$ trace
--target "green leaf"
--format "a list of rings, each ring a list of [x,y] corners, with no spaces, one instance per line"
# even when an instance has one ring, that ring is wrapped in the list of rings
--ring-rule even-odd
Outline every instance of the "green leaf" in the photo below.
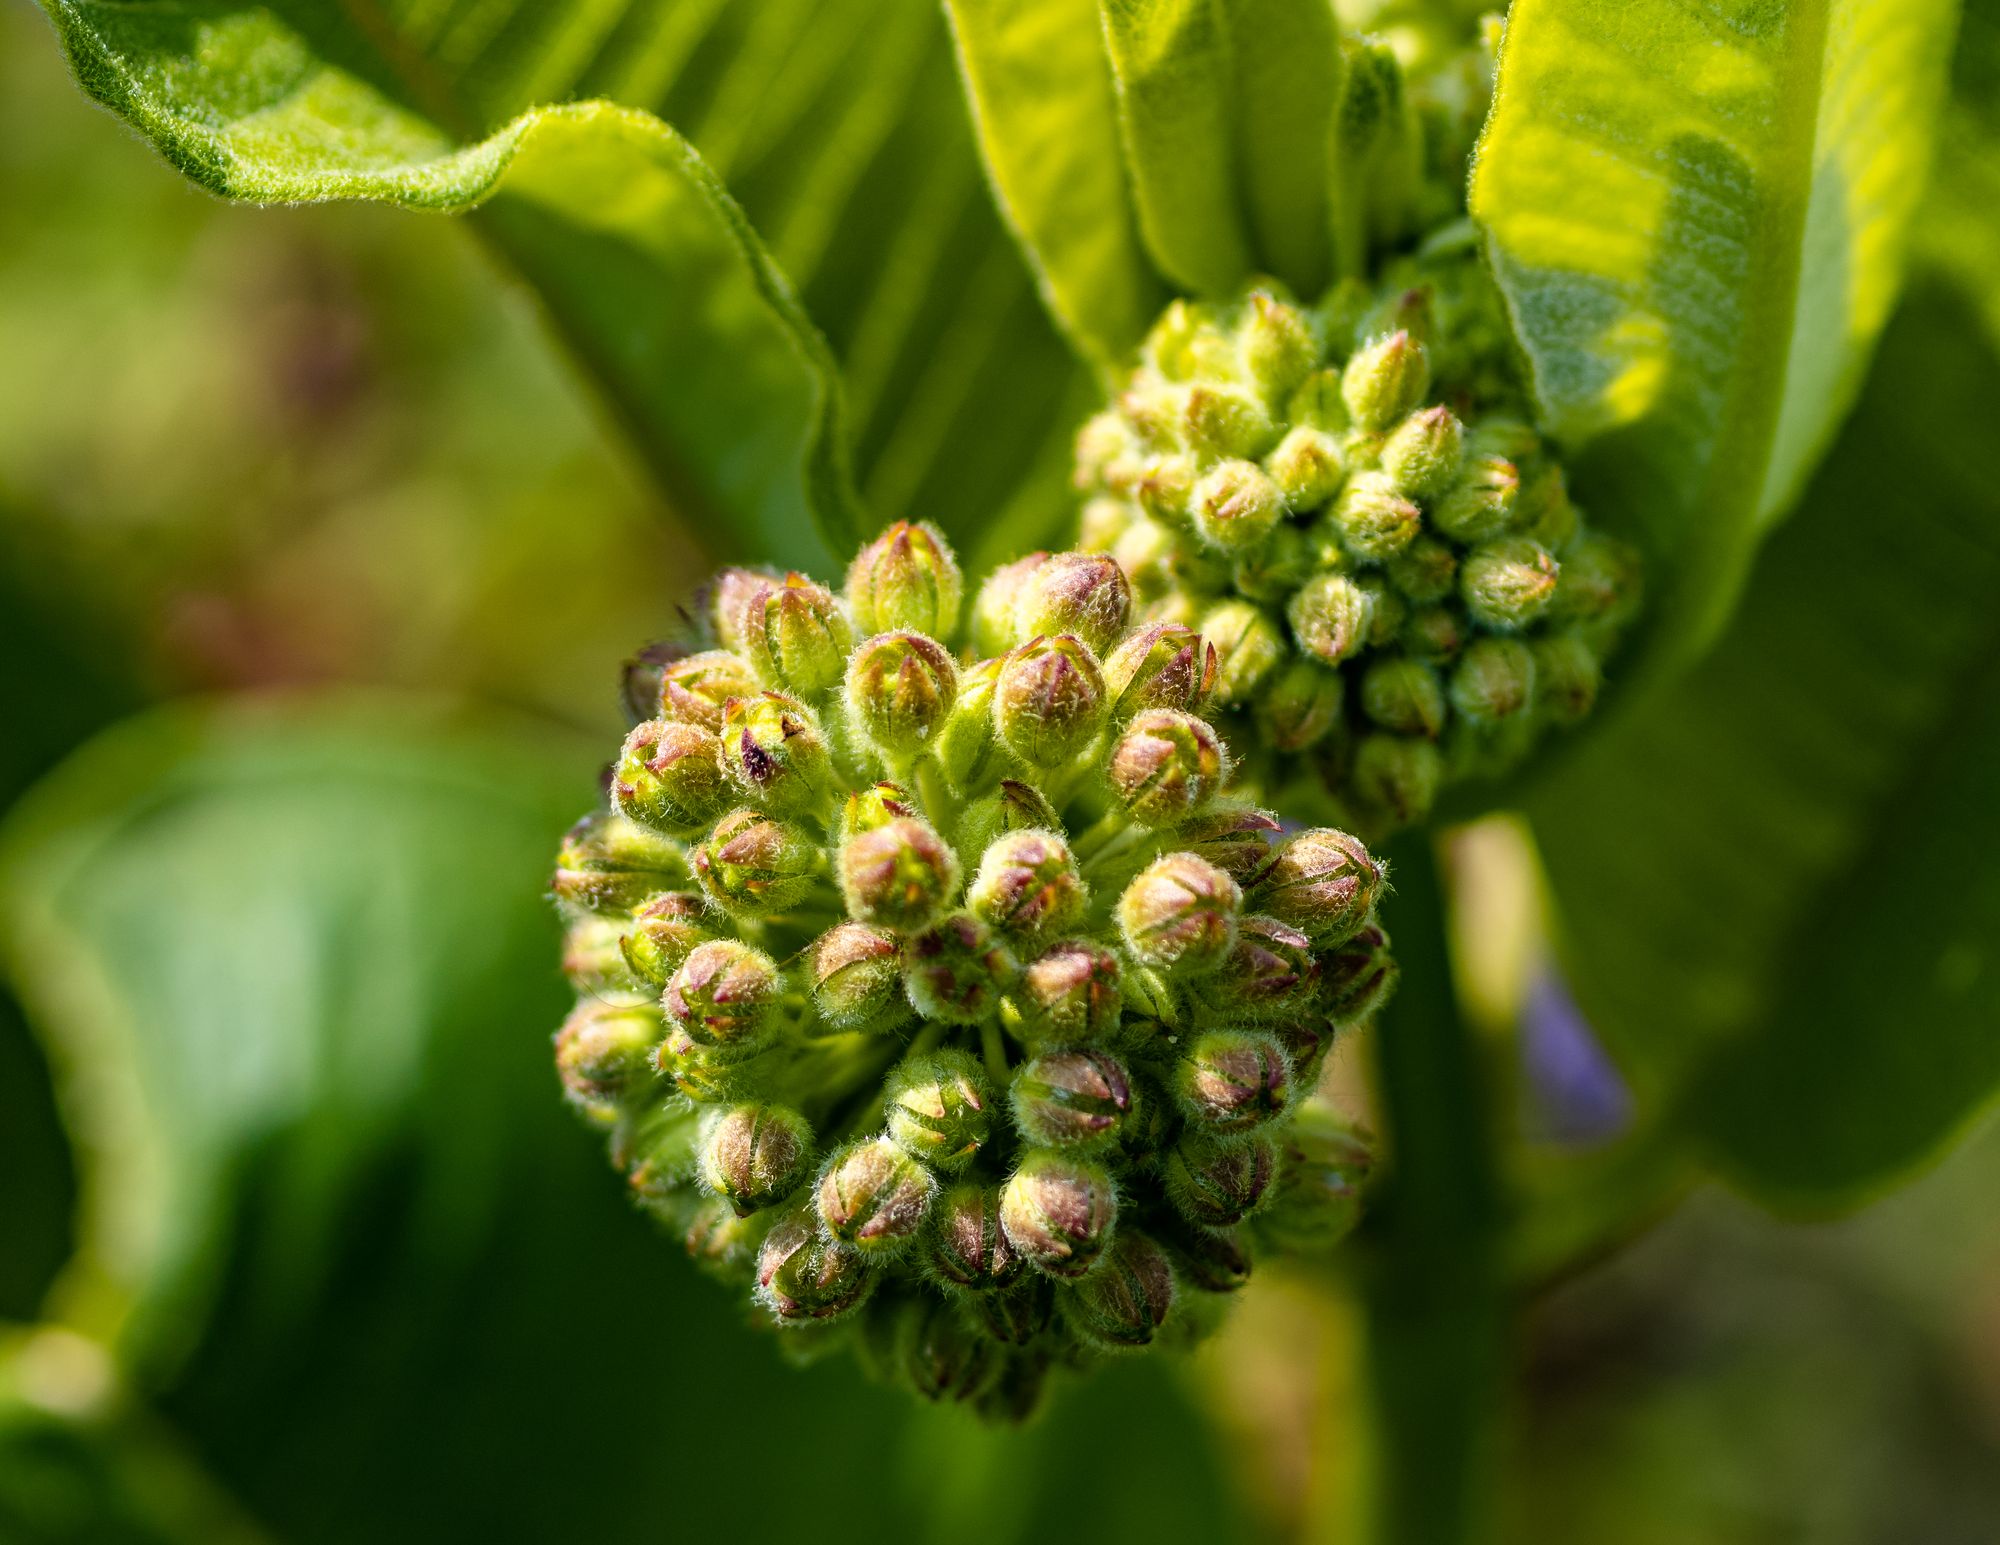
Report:
[[[1992,476],[1988,406],[2000,391],[2000,362],[1969,301],[1931,283],[1913,290],[1887,334],[1862,402],[1804,501],[1810,514],[1779,531],[1762,555],[1743,606],[1706,663],[1606,725],[1536,789],[1528,804],[1563,920],[1569,965],[1584,1007],[1666,1119],[1684,1124],[1725,1172],[1767,1199],[1817,1204],[1847,1201],[1922,1161],[1989,1101],[1999,1084],[2000,876],[1984,858],[2000,840],[1992,792],[2000,783],[2000,490]]]
[[[1024,5],[1005,0],[946,0],[980,145],[997,200],[1036,268],[1045,302],[1079,350],[1102,371],[1119,370],[1167,297],[1141,246],[1124,174],[1116,101],[1095,0],[1046,0]]]
[[[1303,297],[1317,297],[1331,274],[1331,134],[1341,87],[1341,58],[1335,14],[1326,0],[1223,0],[1228,22],[1239,171],[1255,246],[1266,267]]]
[[[1648,546],[1655,592],[1649,636],[1674,659],[1691,658],[1729,616],[1756,544],[1792,503],[1850,402],[1899,284],[1907,237],[1930,157],[1956,10],[1955,0],[1726,0],[1695,7],[1668,0],[1518,0],[1510,11],[1495,105],[1476,160],[1471,201],[1514,315],[1550,428],[1581,453],[1577,485],[1597,508],[1630,525]]]

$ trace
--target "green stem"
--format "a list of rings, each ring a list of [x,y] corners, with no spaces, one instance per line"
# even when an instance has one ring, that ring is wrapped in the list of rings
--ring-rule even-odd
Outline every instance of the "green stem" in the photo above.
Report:
[[[1426,839],[1412,836],[1393,857],[1397,891],[1387,916],[1402,968],[1402,989],[1380,1021],[1377,1050],[1378,1102],[1387,1140],[1387,1170],[1367,1228],[1366,1316],[1376,1464],[1370,1537],[1381,1545],[1459,1545],[1488,1538],[1494,1530],[1501,1416],[1509,1354],[1510,1312],[1502,1255],[1502,1204],[1488,1069],[1454,1001],[1445,927],[1444,896],[1434,852]]]

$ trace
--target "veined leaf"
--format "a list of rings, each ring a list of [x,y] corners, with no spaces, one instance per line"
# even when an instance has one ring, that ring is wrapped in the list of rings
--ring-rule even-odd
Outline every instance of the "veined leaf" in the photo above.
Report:
[[[1655,586],[1650,638],[1685,661],[1729,616],[1757,541],[1790,505],[1848,405],[1898,286],[1906,240],[1930,154],[1956,11],[1955,0],[1724,0],[1696,7],[1667,0],[1517,0],[1510,11],[1495,105],[1476,162],[1472,194],[1551,429],[1583,453],[1576,469],[1580,490],[1600,509],[1630,521],[1648,546]]]

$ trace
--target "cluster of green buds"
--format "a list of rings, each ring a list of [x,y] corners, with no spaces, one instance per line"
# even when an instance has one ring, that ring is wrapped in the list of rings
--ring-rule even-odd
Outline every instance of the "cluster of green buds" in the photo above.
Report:
[[[862,550],[839,593],[800,576],[726,570],[708,590],[701,647],[656,649],[628,667],[627,696],[637,719],[609,776],[609,802],[567,835],[554,880],[577,1005],[555,1038],[558,1073],[572,1105],[602,1127],[635,1196],[802,1351],[845,1342],[884,1378],[1004,1418],[1030,1411],[1050,1373],[1141,1346],[1185,1347],[1211,1329],[1259,1252],[1328,1249],[1354,1224],[1369,1160],[1366,1144],[1312,1094],[1336,1035],[1369,1019],[1393,989],[1396,971],[1376,915],[1384,869],[1358,839],[1332,828],[1291,832],[1232,793],[1232,755],[1203,712],[1217,680],[1217,651],[1179,621],[1135,622],[1132,588],[1118,562],[1097,553],[1034,554],[995,573],[972,601],[969,646],[955,650],[964,590],[956,558],[932,527],[899,523]]]

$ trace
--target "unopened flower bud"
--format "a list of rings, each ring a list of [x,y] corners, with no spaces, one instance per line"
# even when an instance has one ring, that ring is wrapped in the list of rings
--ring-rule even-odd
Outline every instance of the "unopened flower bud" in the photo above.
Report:
[[[820,1235],[810,1210],[803,1208],[781,1220],[767,1236],[757,1258],[756,1289],[758,1298],[782,1325],[810,1324],[834,1319],[861,1306],[876,1283],[873,1266],[858,1250]]]
[[[727,1202],[717,1197],[702,1198],[674,1219],[683,1244],[691,1260],[706,1273],[732,1285],[754,1286],[757,1255],[766,1233],[765,1219],[740,1217]]]
[[[1299,649],[1328,666],[1337,666],[1357,653],[1368,640],[1375,616],[1375,597],[1346,574],[1335,571],[1320,574],[1294,594],[1287,608],[1287,617]]]
[[[924,1260],[941,1284],[970,1293],[987,1293],[1018,1280],[1023,1263],[1000,1227],[1000,1196],[998,1190],[967,1182],[952,1186],[934,1204],[924,1243]]]
[[[1296,928],[1320,945],[1334,944],[1357,932],[1370,917],[1383,885],[1384,869],[1358,838],[1333,828],[1318,828],[1299,833],[1277,849],[1266,872],[1251,892],[1251,902],[1259,911]]]
[[[834,775],[829,748],[816,715],[796,698],[777,692],[766,692],[733,700],[726,706],[720,742],[720,763],[735,796],[779,815],[800,816],[820,811],[832,797]]]
[[[806,1178],[813,1160],[813,1131],[803,1114],[776,1105],[745,1103],[716,1112],[705,1126],[698,1168],[703,1183],[728,1202],[741,1217],[771,1206],[790,1194]]]
[[[1293,1093],[1292,1069],[1277,1039],[1265,1031],[1241,1030],[1210,1030],[1197,1037],[1175,1069],[1174,1094],[1184,1114],[1204,1131],[1220,1136],[1249,1132],[1283,1114]]]
[[[1143,963],[1174,974],[1195,975],[1218,966],[1233,946],[1242,893],[1236,881],[1207,861],[1185,852],[1168,854],[1153,862],[1130,882],[1116,905],[1116,919],[1127,948]]]
[[[1202,635],[1215,646],[1219,667],[1213,684],[1213,696],[1220,704],[1231,705],[1248,702],[1288,653],[1280,628],[1265,609],[1246,601],[1231,600],[1218,603],[1203,615],[1199,624]]]
[[[717,737],[695,725],[653,719],[635,727],[627,737],[611,782],[612,803],[631,820],[673,835],[688,836],[709,824],[729,803],[729,795],[717,760]]]
[[[989,844],[982,854],[979,870],[967,891],[967,905],[976,916],[994,928],[1031,940],[1067,932],[1082,923],[1087,891],[1067,842],[1051,830],[1024,830],[1005,834]]]
[[[859,645],[849,660],[845,679],[846,701],[864,738],[891,758],[909,758],[930,743],[952,707],[957,694],[958,671],[950,653],[932,638],[915,631],[878,634]]]
[[[1072,485],[1081,490],[1104,486],[1123,489],[1129,470],[1141,449],[1137,437],[1127,419],[1113,407],[1091,416],[1077,432]]]
[[[1438,665],[1448,664],[1460,655],[1468,640],[1468,628],[1462,616],[1453,608],[1442,606],[1426,606],[1412,613],[1398,634],[1398,641],[1410,656]]]
[[[1341,376],[1341,395],[1355,423],[1367,430],[1382,431],[1419,406],[1429,386],[1430,372],[1426,350],[1408,331],[1398,331],[1367,343],[1348,359]]]
[[[1229,460],[1218,463],[1195,484],[1189,508],[1198,533],[1208,544],[1224,552],[1239,553],[1252,550],[1264,543],[1285,513],[1285,498],[1277,483],[1252,461]]]
[[[843,803],[838,821],[838,840],[845,842],[862,833],[880,828],[897,819],[920,818],[919,808],[905,788],[894,782],[882,780],[849,794]]]
[[[1067,634],[1081,640],[1094,654],[1101,655],[1122,635],[1130,620],[1132,599],[1127,577],[1114,559],[1098,553],[1066,552],[1052,555],[1021,579],[1016,607],[1017,633],[1023,639]]]
[[[963,577],[952,548],[939,529],[927,522],[896,521],[859,551],[848,569],[844,595],[855,626],[863,635],[909,629],[936,638],[948,638],[956,628],[963,595]]]
[[[1049,1275],[1070,1279],[1083,1277],[1096,1265],[1113,1234],[1117,1216],[1116,1192],[1109,1176],[1100,1166],[1080,1158],[1044,1148],[1029,1151],[1001,1189],[1000,1224],[1010,1245],[1030,1265]]]
[[[1399,981],[1399,970],[1391,952],[1389,938],[1379,926],[1371,923],[1344,942],[1333,947],[1323,956],[1320,1007],[1338,1025],[1358,1024],[1371,1018],[1392,996]]]
[[[1252,884],[1269,865],[1271,850],[1265,836],[1282,828],[1273,814],[1255,808],[1218,808],[1184,822],[1175,833],[1181,849],[1213,865],[1242,885]]]
[[[1101,495],[1086,500],[1078,518],[1077,548],[1086,552],[1115,554],[1120,541],[1131,528],[1146,518],[1133,502],[1121,496]],[[1134,578],[1127,567],[1127,579]]]
[[[592,995],[636,991],[643,983],[634,975],[625,958],[622,947],[627,924],[616,917],[586,914],[578,916],[565,928],[561,964],[565,977],[577,992]]]
[[[959,821],[959,841],[964,850],[982,853],[1005,833],[1028,830],[1056,830],[1061,824],[1059,814],[1040,791],[1028,783],[1014,779],[1002,779],[994,792],[982,796],[965,809]]]
[[[1357,800],[1384,815],[1397,828],[1422,820],[1433,807],[1442,778],[1442,759],[1436,744],[1428,739],[1377,732],[1364,737],[1357,747],[1349,781]]]
[[[1277,526],[1262,546],[1236,557],[1230,567],[1228,583],[1241,595],[1262,603],[1281,603],[1317,569],[1321,560],[1315,540],[1300,527],[1287,521]]]
[[[1340,441],[1333,434],[1302,424],[1291,429],[1265,459],[1264,468],[1278,490],[1288,510],[1300,514],[1322,507],[1339,492],[1346,475],[1346,458]]]
[[[905,1060],[891,1074],[885,1087],[887,1136],[912,1157],[941,1173],[951,1174],[963,1169],[988,1143],[992,1130],[993,1093],[978,1061],[966,1052],[948,1049]]]
[[[775,916],[796,907],[810,895],[818,879],[823,861],[817,844],[802,830],[749,809],[739,809],[725,816],[695,852],[693,867],[707,897],[733,915],[754,918]]]
[[[1304,751],[1324,739],[1340,721],[1344,697],[1343,676],[1311,659],[1297,657],[1287,664],[1251,705],[1262,739],[1273,750],[1290,753]]]
[[[1451,673],[1450,696],[1453,709],[1474,725],[1492,725],[1513,719],[1527,711],[1534,698],[1536,689],[1535,657],[1527,644],[1514,637],[1485,636],[1472,641]]]
[[[624,662],[620,678],[620,695],[630,723],[635,724],[654,717],[675,717],[663,713],[660,702],[663,677],[669,666],[685,657],[689,651],[677,643],[657,641],[647,645]]]
[[[1227,751],[1212,725],[1191,715],[1164,709],[1151,709],[1136,715],[1112,749],[1105,766],[1106,781],[1118,805],[1139,825],[1156,828],[1174,823],[1196,812],[1212,799],[1229,776],[1230,764]]]
[[[835,925],[813,942],[808,953],[812,1004],[820,1017],[837,1030],[870,1032],[889,1028],[908,1016],[901,993],[902,951],[897,936],[875,925],[850,921]]]
[[[1381,469],[1400,492],[1409,498],[1427,499],[1445,490],[1457,475],[1462,455],[1463,428],[1456,416],[1443,406],[1433,406],[1408,415],[1389,435],[1380,452]]]
[[[1118,563],[1132,585],[1136,602],[1155,604],[1172,593],[1183,564],[1180,539],[1160,522],[1142,514],[1127,525],[1114,545],[1105,549]]]
[[[697,1104],[713,1104],[742,1099],[750,1091],[756,1048],[705,1045],[691,1037],[683,1026],[673,1025],[654,1051],[655,1069],[668,1077],[686,1098]]]
[[[1285,1137],[1278,1181],[1271,1206],[1253,1224],[1256,1234],[1289,1253],[1322,1256],[1347,1238],[1361,1217],[1374,1158],[1367,1138],[1328,1108],[1309,1102]]]
[[[1366,471],[1351,475],[1334,504],[1329,519],[1343,549],[1362,563],[1379,563],[1394,558],[1413,542],[1423,527],[1420,507],[1402,494],[1387,473]]]
[[[1467,436],[1468,455],[1491,456],[1518,464],[1541,453],[1543,445],[1540,437],[1532,427],[1519,419],[1489,415],[1479,420]]]
[[[1016,1125],[1026,1141],[1040,1147],[1083,1149],[1102,1146],[1116,1140],[1136,1101],[1130,1075],[1123,1063],[1107,1052],[1082,1048],[1058,1048],[1039,1053],[1017,1069],[1008,1093]]]
[[[665,837],[616,813],[597,812],[581,820],[565,835],[551,889],[558,900],[573,909],[626,914],[651,896],[684,883],[688,876],[687,860],[681,848]]]
[[[1386,572],[1391,583],[1405,600],[1416,606],[1428,606],[1444,600],[1454,592],[1457,575],[1457,557],[1448,545],[1431,536],[1420,536],[1388,563]]]
[[[731,567],[719,571],[706,587],[706,614],[711,629],[724,652],[740,652],[746,636],[745,610],[750,601],[779,580],[775,574],[742,567]]]
[[[851,837],[839,850],[837,868],[841,893],[850,917],[905,933],[924,928],[951,904],[959,883],[959,868],[953,851],[929,824],[914,818],[900,818]]]
[[[1186,1220],[1208,1229],[1230,1228],[1253,1214],[1272,1194],[1280,1163],[1276,1146],[1260,1133],[1243,1142],[1219,1142],[1196,1133],[1184,1137],[1167,1156],[1162,1170],[1169,1199]]]
[[[1067,1293],[1064,1309],[1065,1322],[1085,1340],[1110,1350],[1147,1346],[1165,1322],[1175,1301],[1174,1274],[1166,1254],[1155,1241],[1135,1230],[1125,1230],[1105,1254],[1101,1267]]]
[[[1020,604],[1028,579],[1050,560],[1047,552],[1035,552],[1002,566],[991,574],[982,585],[975,599],[971,621],[973,649],[982,657],[1000,656],[1031,635],[1022,631],[1019,622]]]
[[[1135,497],[1149,518],[1171,530],[1184,531],[1190,528],[1188,507],[1198,472],[1194,459],[1186,455],[1168,454],[1150,458],[1134,489]]]
[[[1560,566],[1548,551],[1525,537],[1510,537],[1487,542],[1468,554],[1461,568],[1460,593],[1473,620],[1486,628],[1513,632],[1531,625],[1547,611],[1556,593]]]
[[[1022,1016],[1022,1033],[1031,1044],[1075,1042],[1103,1038],[1117,1029],[1122,1013],[1121,971],[1117,956],[1088,940],[1074,939],[1056,943],[1024,969],[1014,1000]]]
[[[1182,435],[1189,446],[1219,458],[1254,459],[1269,450],[1277,437],[1276,425],[1262,405],[1246,393],[1214,386],[1197,386],[1187,390],[1182,415]]]
[[[1596,532],[1588,532],[1578,538],[1566,554],[1550,615],[1561,622],[1617,628],[1636,610],[1640,597],[1640,577],[1637,553],[1624,543]]]
[[[1163,708],[1199,712],[1215,680],[1218,668],[1216,649],[1191,627],[1162,621],[1136,628],[1109,653],[1102,666],[1112,721],[1119,724],[1147,708]]]
[[[762,951],[737,939],[719,939],[697,946],[674,974],[661,999],[669,1018],[699,1043],[709,1046],[746,1047],[760,1043],[772,1030],[782,982],[775,962]]]
[[[1562,554],[1577,536],[1580,528],[1580,517],[1568,494],[1566,479],[1561,464],[1550,461],[1541,463],[1524,481],[1518,503],[1515,524],[1519,533],[1555,553]]]
[[[959,912],[945,918],[934,927],[910,939],[906,950],[905,987],[911,1001],[924,1017],[952,1024],[976,1024],[994,1012],[1016,973],[1015,960],[993,930],[970,913]]]
[[[1396,733],[1434,738],[1442,731],[1446,716],[1445,691],[1439,677],[1429,664],[1407,657],[1389,656],[1373,661],[1362,676],[1360,701],[1369,721]]]
[[[1065,635],[1031,640],[1008,655],[1000,669],[994,697],[994,725],[1001,740],[1021,759],[1036,768],[1053,768],[1072,758],[1094,737],[1103,721],[1106,707],[1105,685],[1099,664],[1090,649],[1077,638]]]
[[[1341,390],[1341,371],[1329,368],[1313,372],[1301,384],[1289,400],[1285,416],[1295,425],[1303,425],[1336,439],[1348,430],[1353,424]]]
[[[1162,1220],[1157,1230],[1180,1279],[1197,1290],[1213,1294],[1227,1294],[1240,1290],[1251,1278],[1254,1264],[1248,1247],[1236,1231],[1189,1224],[1184,1219]]]
[[[704,901],[690,892],[667,892],[652,897],[638,912],[619,938],[624,961],[638,978],[662,988],[695,947],[716,937]]]
[[[1024,1346],[1036,1340],[1052,1323],[1054,1299],[1053,1285],[1047,1277],[1023,1275],[1006,1287],[978,1294],[965,1303],[975,1324],[995,1341],[1011,1346]]]
[[[887,1136],[854,1141],[834,1154],[823,1171],[815,1193],[820,1222],[832,1237],[870,1256],[890,1256],[905,1247],[921,1228],[937,1190],[937,1182],[925,1168]]]
[[[1261,290],[1250,295],[1237,335],[1242,370],[1267,403],[1283,403],[1313,369],[1318,352],[1308,322],[1298,309]]]
[[[963,1401],[977,1396],[993,1377],[1003,1356],[1000,1348],[966,1321],[956,1306],[934,1295],[923,1295],[910,1305],[902,1319],[896,1345],[895,1370],[913,1391],[929,1401]]]
[[[560,1028],[555,1039],[557,1069],[566,1095],[578,1106],[588,1109],[609,1107],[650,1080],[653,1050],[665,1032],[658,1014],[648,1005],[629,1006],[588,1000],[579,1003]]]
[[[1216,972],[1194,984],[1198,998],[1219,1014],[1264,1020],[1284,1014],[1310,1001],[1319,988],[1320,967],[1311,941],[1303,930],[1268,916],[1252,915],[1239,919],[1235,945]]]
[[[742,633],[740,652],[767,684],[812,696],[838,684],[853,638],[851,626],[831,590],[793,572],[780,581],[769,581],[745,595],[739,617]]]
[[[1460,543],[1486,542],[1504,533],[1513,523],[1519,492],[1519,474],[1514,464],[1501,458],[1486,456],[1469,459],[1456,483],[1435,506],[1432,521],[1441,532]]]
[[[664,665],[659,676],[656,713],[659,717],[697,726],[712,733],[720,733],[724,707],[732,698],[752,696],[760,689],[756,674],[741,656],[720,649],[691,655]]]
[[[1563,632],[1536,639],[1532,645],[1538,701],[1557,723],[1573,724],[1590,715],[1601,683],[1601,667],[1597,651],[1577,632]]]

